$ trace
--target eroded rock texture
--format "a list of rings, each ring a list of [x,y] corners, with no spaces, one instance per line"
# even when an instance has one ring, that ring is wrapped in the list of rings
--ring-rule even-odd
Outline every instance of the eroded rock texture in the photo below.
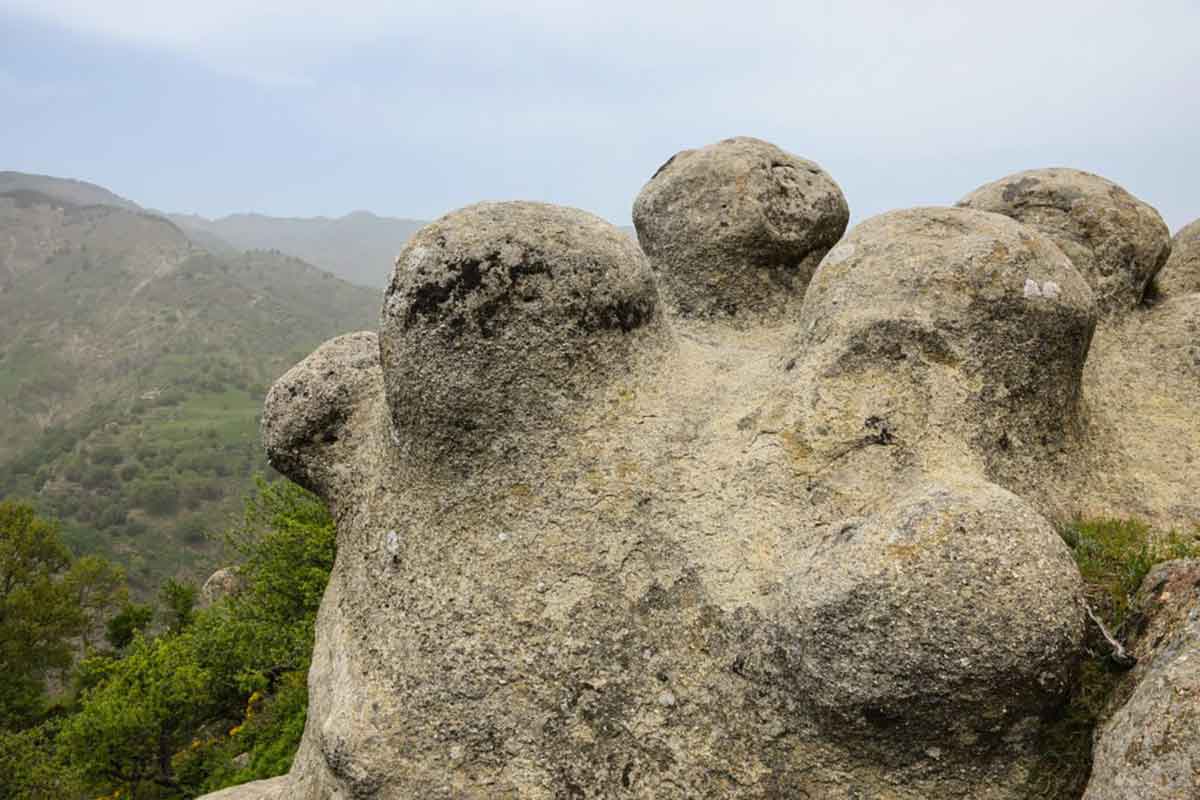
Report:
[[[272,464],[327,499],[338,523],[338,558],[319,616],[305,737],[289,777],[236,797],[343,798],[1022,798],[1043,722],[1064,695],[1084,637],[1080,578],[1052,524],[1084,510],[1123,509],[1126,478],[1146,481],[1139,511],[1161,524],[1189,514],[1200,483],[1194,470],[1170,478],[1138,470],[1146,453],[1133,437],[1173,437],[1179,465],[1200,454],[1200,436],[1176,424],[1200,399],[1187,373],[1198,294],[1135,311],[1133,278],[1126,315],[1097,329],[1096,283],[1041,230],[980,209],[909,209],[866,220],[829,253],[847,217],[840,191],[818,168],[757,140],[735,139],[675,157],[645,188],[634,207],[645,255],[611,226],[583,212],[530,203],[481,204],[449,214],[416,236],[396,261],[379,335],[357,334],[327,343],[275,384],[262,427]],[[1156,409],[1138,405],[1138,390],[1160,370],[1182,372]]]
[[[1170,255],[1156,279],[1155,283],[1158,294],[1165,297],[1173,297],[1200,292],[1200,220],[1195,220],[1178,231],[1172,240]]]
[[[779,316],[795,306],[822,256],[843,236],[849,217],[848,205],[837,183],[814,162],[792,155],[762,140],[741,136],[695,150],[683,150],[664,163],[637,196],[632,214],[640,243],[656,270],[665,295],[676,312],[688,318]]]

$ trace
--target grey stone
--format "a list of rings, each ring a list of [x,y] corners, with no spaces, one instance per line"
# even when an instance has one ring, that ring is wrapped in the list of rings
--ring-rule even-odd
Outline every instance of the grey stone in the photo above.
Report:
[[[1200,429],[1196,422],[1200,415],[1200,292],[1177,296],[1099,327],[1084,372],[1084,405],[1087,410],[1085,452],[1069,469],[1081,478],[1075,488],[1063,488],[1076,494],[1074,513],[1090,517],[1134,516],[1164,530],[1191,531],[1200,519]]]
[[[1158,295],[1165,297],[1175,297],[1181,295],[1200,292],[1200,220],[1196,220],[1179,230],[1172,240],[1170,256],[1154,281]]]
[[[963,198],[958,205],[1005,214],[1047,234],[1064,251],[1091,286],[1101,315],[1125,313],[1141,303],[1152,278],[1165,262],[1170,249],[1170,232],[1156,210],[1111,181],[1090,173],[1066,168],[1048,168],[1017,173],[980,187]]]
[[[1200,797],[1200,560],[1168,562],[1157,566],[1146,578],[1139,593],[1141,625],[1131,651],[1139,660],[1135,669],[1126,677],[1122,695],[1128,697],[1097,734],[1092,774],[1083,800],[1171,800]]]
[[[473,205],[420,232],[395,266],[378,342],[365,333],[325,345],[272,387],[262,426],[272,464],[319,493],[335,510],[339,555],[317,621],[306,732],[283,791],[297,800],[531,797],[784,797],[1015,800],[1026,796],[1043,721],[1061,700],[1082,633],[1079,578],[1049,522],[1129,509],[1160,525],[1187,519],[1200,495],[1197,369],[1198,293],[1097,321],[1094,295],[1080,271],[1046,235],[1001,215],[969,209],[915,209],[864,221],[822,259],[800,304],[798,279],[774,294],[719,280],[671,283],[674,308],[658,301],[657,283],[673,282],[667,261],[651,267],[627,236],[588,214],[534,203]],[[726,252],[719,226],[709,232],[712,253]],[[679,303],[678,286],[692,286],[695,304]]]
[[[691,317],[780,315],[798,306],[816,264],[844,233],[849,217],[848,205],[837,183],[814,162],[795,156],[765,141],[741,136],[698,149],[681,151],[660,167],[635,200],[633,216],[639,242],[657,272],[667,298],[680,315]]]
[[[553,431],[555,422],[587,400],[597,386],[626,369],[645,339],[662,338],[657,291],[644,256],[630,239],[605,221],[581,211],[536,203],[479,203],[443,217],[415,234],[399,257],[385,298],[381,331],[381,354],[393,425],[402,449],[420,449],[427,460],[482,468],[484,460],[507,459],[526,446],[543,446],[538,431]]]
[[[244,589],[244,581],[234,568],[221,568],[212,573],[202,586],[200,592],[199,604],[201,608],[208,607],[222,599],[235,596]]]
[[[261,424],[261,434],[270,464],[297,483],[326,497],[336,497],[350,459],[362,443],[354,439],[356,427],[351,420],[352,414],[380,390],[379,346],[376,333],[360,332],[338,337],[324,344],[278,380],[268,392]]]
[[[292,796],[289,792],[290,784],[287,775],[275,778],[251,782],[212,793],[204,796],[205,800],[289,800]]]

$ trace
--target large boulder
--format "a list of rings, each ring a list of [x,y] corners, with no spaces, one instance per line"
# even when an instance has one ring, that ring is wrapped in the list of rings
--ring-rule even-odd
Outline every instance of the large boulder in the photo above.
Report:
[[[1179,230],[1172,240],[1170,255],[1163,267],[1156,277],[1155,286],[1159,295],[1169,297],[1200,292],[1200,218]]]
[[[380,393],[379,344],[375,332],[360,332],[343,335],[325,343],[280,378],[268,392],[261,424],[261,435],[269,460],[273,467],[300,485],[329,498],[339,497],[341,488],[356,481],[354,459],[363,442],[354,439],[361,427],[351,419],[355,410],[367,406],[371,397]]]
[[[1098,329],[1084,374],[1084,401],[1088,410],[1087,457],[1071,465],[1072,471],[1085,473],[1076,491],[1077,512],[1093,517],[1136,516],[1164,530],[1190,531],[1200,520],[1200,428],[1196,423],[1200,412],[1200,292],[1173,297]]]
[[[657,272],[669,302],[684,317],[744,317],[748,315],[779,314],[798,305],[814,268],[845,231],[849,216],[847,203],[837,183],[818,165],[756,138],[738,137],[698,149],[680,151],[657,170],[636,199],[632,213],[640,244]]]
[[[1131,649],[1139,663],[1126,678],[1121,697],[1129,697],[1098,732],[1091,777],[1083,800],[1173,800],[1200,797],[1200,560],[1166,562],[1154,568],[1146,577],[1139,592],[1141,625]]]
[[[1044,232],[1065,252],[1092,287],[1102,316],[1127,312],[1141,303],[1151,280],[1165,262],[1170,249],[1170,232],[1157,211],[1113,182],[1087,172],[1064,168],[1045,168],[1017,173],[980,187],[959,201],[960,206],[1004,214]]]

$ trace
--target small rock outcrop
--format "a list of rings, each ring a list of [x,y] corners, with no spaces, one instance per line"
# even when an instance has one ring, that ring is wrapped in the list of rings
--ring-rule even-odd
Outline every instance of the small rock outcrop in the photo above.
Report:
[[[1173,297],[1200,292],[1200,220],[1195,220],[1178,231],[1172,240],[1170,255],[1162,269],[1156,277],[1155,284],[1158,294],[1164,297]]]
[[[228,788],[205,796],[205,800],[289,800],[292,796],[289,792],[290,783],[287,776],[279,777]]]
[[[244,589],[244,580],[234,568],[223,568],[217,570],[207,578],[200,589],[199,604],[201,608],[208,607],[223,599],[235,596]]]
[[[789,154],[771,143],[741,136],[698,149],[680,151],[659,168],[635,200],[633,218],[639,242],[646,253],[673,308],[684,317],[736,317],[750,315],[778,315],[797,305],[818,262],[844,233],[849,217],[848,205],[837,183],[814,162]]]
[[[1092,287],[1099,310],[1104,315],[1126,313],[1141,303],[1151,280],[1165,262],[1170,249],[1170,232],[1156,210],[1111,181],[1087,172],[1063,168],[1048,168],[1017,173],[980,187],[963,198],[958,205],[1005,214],[1041,231],[1055,241]]]
[[[651,179],[634,206],[642,252],[615,228],[587,213],[534,203],[486,203],[450,213],[415,236],[396,261],[378,334],[353,334],[327,343],[280,379],[268,395],[262,430],[271,463],[330,503],[338,526],[339,555],[317,621],[307,728],[289,776],[230,798],[403,800],[410,798],[850,798],[1015,800],[1027,796],[1043,727],[1066,695],[1085,637],[1081,578],[1052,523],[1133,506],[1129,486],[1145,481],[1136,509],[1154,523],[1176,524],[1193,512],[1200,476],[1185,466],[1200,457],[1200,385],[1191,372],[1200,293],[1134,309],[1156,267],[1151,214],[1095,176],[1031,173],[1014,181],[1014,193],[1053,183],[1065,227],[1031,225],[977,207],[905,209],[863,221],[835,248],[847,216],[840,190],[819,168],[756,139],[736,139],[676,156]],[[1147,446],[1171,438],[1173,475],[1145,469]],[[1057,243],[1078,234],[1078,252]]]
[[[1124,701],[1098,733],[1091,779],[1083,800],[1173,800],[1200,797],[1200,560],[1183,560],[1159,564],[1145,578],[1139,593],[1141,624],[1131,651],[1139,659],[1136,668],[1125,678]]]

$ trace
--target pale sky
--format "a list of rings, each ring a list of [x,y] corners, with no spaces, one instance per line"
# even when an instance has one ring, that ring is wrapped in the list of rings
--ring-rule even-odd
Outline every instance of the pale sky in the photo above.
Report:
[[[0,0],[0,168],[93,180],[148,207],[213,215],[252,210],[277,215],[338,215],[357,209],[425,220],[478,200],[535,199],[580,207],[627,225],[634,196],[657,167],[676,151],[736,135],[756,135],[821,164],[843,186],[855,220],[901,206],[951,203],[980,184],[1029,167],[1068,166],[1099,172],[1158,208],[1173,231],[1200,215],[1200,3],[1196,0],[989,2],[653,2],[484,2],[406,0],[137,2],[130,0]]]

